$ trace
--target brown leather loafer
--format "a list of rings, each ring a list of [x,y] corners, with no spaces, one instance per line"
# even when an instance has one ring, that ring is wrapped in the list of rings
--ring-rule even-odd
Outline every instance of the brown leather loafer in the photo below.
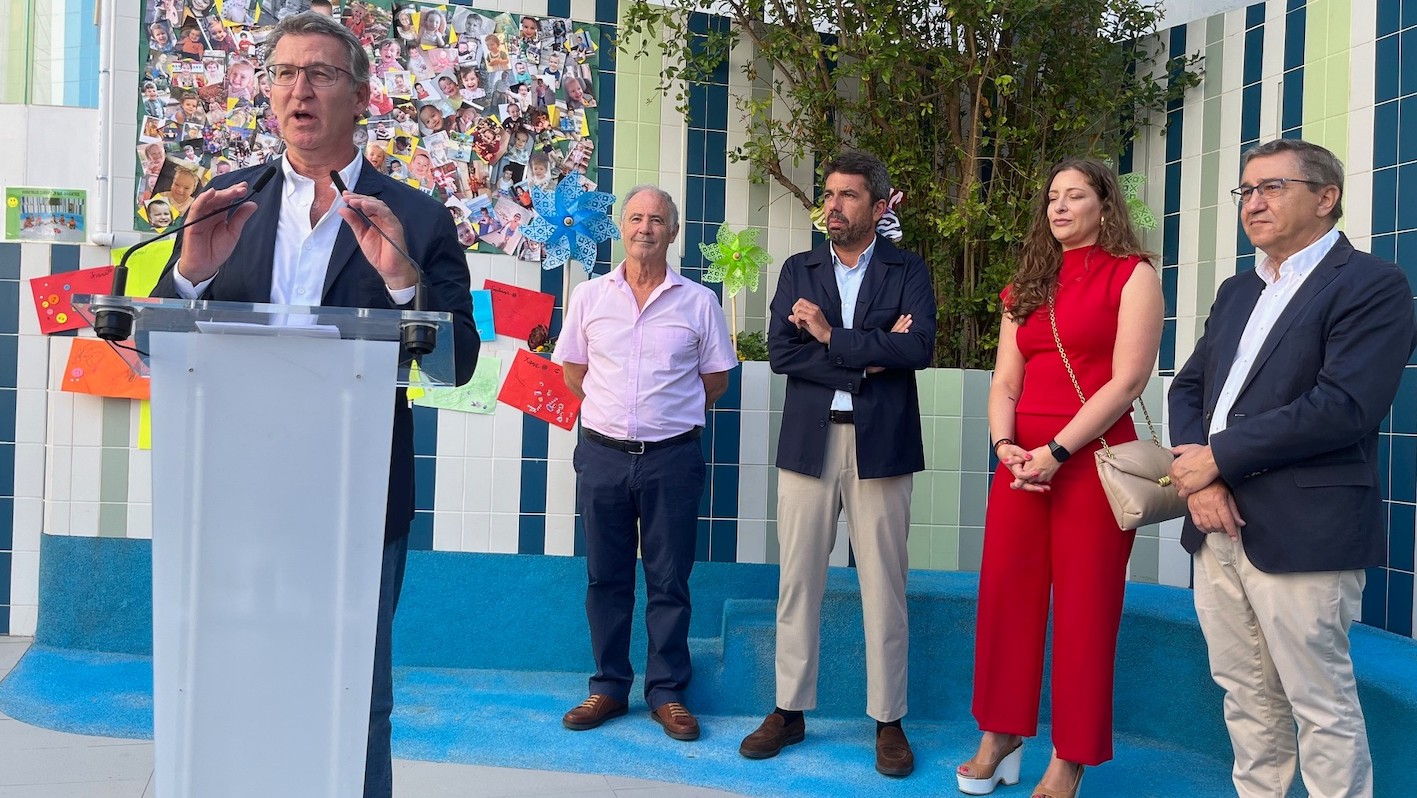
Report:
[[[912,750],[902,730],[896,727],[886,727],[878,734],[876,742],[876,768],[879,773],[893,777],[902,777],[910,775],[914,768],[914,759]]]
[[[758,728],[744,739],[740,746],[740,754],[746,758],[757,759],[766,759],[777,755],[783,747],[802,742],[805,736],[805,719],[799,719],[789,725],[781,715],[775,712],[769,714]]]
[[[568,729],[578,731],[596,728],[608,720],[625,715],[627,711],[627,704],[602,694],[593,694],[585,701],[565,714],[563,718],[563,726]]]
[[[668,702],[650,713],[653,719],[662,726],[666,734],[673,739],[684,741],[690,741],[698,739],[700,735],[700,727],[694,716],[681,704],[677,702]]]

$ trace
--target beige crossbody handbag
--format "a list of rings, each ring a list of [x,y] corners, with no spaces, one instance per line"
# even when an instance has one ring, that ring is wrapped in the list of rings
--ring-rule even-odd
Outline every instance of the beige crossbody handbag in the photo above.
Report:
[[[1183,516],[1188,512],[1186,501],[1179,496],[1178,489],[1171,483],[1169,472],[1174,456],[1161,443],[1144,401],[1138,399],[1151,436],[1151,441],[1137,440],[1111,446],[1099,435],[1102,449],[1094,453],[1099,478],[1118,526],[1125,531]],[[1058,330],[1053,299],[1050,295],[1048,307],[1053,336],[1063,363],[1081,402],[1086,400],[1063,346]]]

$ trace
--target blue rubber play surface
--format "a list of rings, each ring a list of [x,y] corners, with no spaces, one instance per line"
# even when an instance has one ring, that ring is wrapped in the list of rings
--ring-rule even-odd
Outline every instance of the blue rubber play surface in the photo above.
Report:
[[[703,737],[687,744],[667,738],[640,702],[633,703],[630,714],[589,732],[570,732],[560,726],[560,715],[583,698],[585,678],[575,674],[420,668],[397,668],[394,756],[419,760],[609,774],[705,786],[753,796],[934,796],[955,792],[953,768],[972,754],[978,735],[971,723],[905,722],[917,759],[917,771],[906,779],[890,779],[875,773],[872,720],[808,717],[808,739],[771,760],[751,761],[737,754],[738,743],[762,720],[756,716],[702,716]],[[133,738],[152,737],[151,661],[143,656],[103,654],[34,646],[0,687],[0,710],[26,723],[69,732]],[[1119,739],[1116,761],[1088,772],[1085,783],[1091,795],[1169,798],[1229,796],[1228,762],[1124,739]],[[1049,757],[1046,727],[1026,748],[1022,785],[1000,794],[1022,793],[1040,777]]]
[[[831,569],[825,595],[818,709],[808,715],[807,740],[766,761],[750,761],[737,754],[739,740],[757,726],[774,701],[776,566],[697,562],[691,582],[695,605],[689,638],[695,672],[684,701],[700,718],[704,737],[690,744],[667,739],[637,697],[628,716],[587,732],[569,732],[559,724],[563,712],[583,700],[592,664],[584,614],[585,561],[562,557],[412,552],[395,626],[394,755],[419,760],[617,775],[712,787],[751,796],[936,796],[957,794],[953,768],[972,755],[979,737],[970,713],[977,578],[969,573],[911,572],[907,593],[910,619],[909,708],[904,725],[918,760],[915,775],[898,781],[874,773],[874,723],[865,716],[865,648],[858,586],[852,569]],[[152,736],[150,550],[146,541],[45,535],[41,554],[40,617],[35,643],[0,687],[0,710],[21,721],[61,731],[135,738]],[[1118,647],[1114,707],[1116,759],[1087,773],[1083,794],[1090,796],[1193,798],[1232,796],[1229,735],[1188,590],[1129,583]],[[1374,761],[1377,798],[1417,797],[1417,733],[1417,642],[1359,625],[1352,632],[1353,654]],[[1027,744],[1021,785],[999,794],[1026,797],[1050,758],[1051,677],[1044,676],[1040,735]],[[641,673],[647,642],[638,622],[632,636],[631,659]]]

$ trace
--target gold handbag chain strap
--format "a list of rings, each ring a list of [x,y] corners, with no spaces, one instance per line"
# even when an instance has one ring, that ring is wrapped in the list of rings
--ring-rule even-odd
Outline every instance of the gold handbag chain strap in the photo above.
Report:
[[[1086,399],[1061,341],[1056,320],[1054,295],[1050,294],[1048,301],[1048,308],[1050,323],[1054,340],[1066,370],[1079,399],[1085,405]],[[1162,445],[1143,399],[1138,396],[1137,401],[1140,405],[1147,424],[1150,435],[1154,444],[1160,448]],[[1098,436],[1107,458],[1113,458],[1113,454],[1104,437]]]

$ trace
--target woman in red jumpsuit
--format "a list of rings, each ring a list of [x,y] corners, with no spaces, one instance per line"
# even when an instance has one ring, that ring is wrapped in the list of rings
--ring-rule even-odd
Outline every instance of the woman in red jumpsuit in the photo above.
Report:
[[[1134,230],[1115,176],[1107,166],[1094,160],[1067,160],[1053,167],[1040,198],[1015,276],[1002,295],[1004,307],[996,365],[989,398],[990,431],[999,463],[988,502],[979,595],[973,712],[984,734],[974,759],[958,768],[959,787],[968,794],[988,794],[996,784],[1018,782],[1023,738],[1036,735],[1050,597],[1053,604],[1052,760],[1033,794],[1035,798],[1073,798],[1086,767],[1112,758],[1112,705],[1114,660],[1128,560],[1135,535],[1117,527],[1099,482],[1093,459],[1101,435],[1111,443],[1137,439],[1129,409],[1150,378],[1158,351],[1163,315],[1162,289]],[[1050,310],[1055,316],[1058,335],[1086,401],[1080,400],[1055,340]]]

